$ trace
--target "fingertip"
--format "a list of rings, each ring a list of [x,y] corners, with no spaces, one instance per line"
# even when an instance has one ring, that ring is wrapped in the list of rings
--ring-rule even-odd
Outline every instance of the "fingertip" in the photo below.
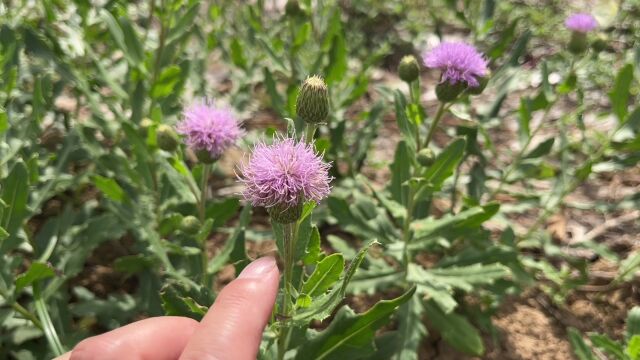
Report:
[[[204,354],[213,359],[255,359],[262,337],[263,331],[271,315],[278,290],[279,280],[279,273],[275,259],[271,257],[263,257],[253,262],[246,267],[237,278],[224,288],[220,293],[186,347],[181,359],[202,359]]]
[[[135,358],[175,359],[181,354],[189,339],[198,325],[198,322],[190,318],[167,316],[145,319],[103,334],[88,338],[76,345],[67,359],[72,360],[91,360]]]

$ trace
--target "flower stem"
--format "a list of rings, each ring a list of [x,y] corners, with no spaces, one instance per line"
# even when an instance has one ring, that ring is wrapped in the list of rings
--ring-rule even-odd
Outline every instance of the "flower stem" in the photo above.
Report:
[[[206,199],[208,184],[208,180],[210,172],[211,166],[208,164],[204,164],[202,171],[201,187],[200,192],[200,197],[198,202],[199,218],[201,225],[204,225],[206,214]],[[208,288],[209,282],[207,271],[208,263],[207,250],[206,243],[207,245],[206,237],[202,242],[201,254],[202,276],[203,285]]]
[[[41,330],[43,330],[43,325],[37,317],[17,302],[11,302],[11,307],[17,312],[22,315],[29,320],[37,327]],[[0,296],[8,302],[9,302],[9,297],[0,287]]]
[[[307,124],[306,129],[305,138],[305,142],[310,144],[311,143],[313,142],[314,137],[317,126],[316,124]]]
[[[46,304],[41,296],[40,285],[39,281],[33,284],[33,288],[36,311],[40,320],[48,343],[55,356],[59,356],[66,352],[60,340],[47,310]]]
[[[419,78],[414,81],[408,84],[410,95],[411,103],[415,105],[415,109],[419,109],[420,105],[420,80]],[[415,132],[416,151],[420,151],[421,149],[420,130],[419,125],[421,124],[416,123]]]
[[[295,249],[297,237],[297,233],[298,225],[296,221],[292,223],[284,224],[284,236],[283,240],[284,256],[283,294],[282,305],[282,317],[278,341],[278,359],[282,360],[287,350],[288,340],[290,333],[289,319],[293,316],[292,312],[293,308],[290,309],[290,288],[293,286],[292,281],[293,268],[295,261]]]
[[[425,143],[423,147],[426,149],[429,145],[433,137],[435,130],[437,127],[445,111],[445,107],[446,103],[442,102],[441,102],[438,108],[435,116],[430,128],[429,129]]]

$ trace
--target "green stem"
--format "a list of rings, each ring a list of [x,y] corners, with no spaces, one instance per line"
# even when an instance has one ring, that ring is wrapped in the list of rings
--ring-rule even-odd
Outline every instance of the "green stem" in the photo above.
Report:
[[[284,224],[283,234],[284,262],[283,284],[282,315],[280,330],[278,336],[278,359],[282,360],[287,350],[288,340],[290,333],[289,319],[293,316],[292,312],[293,308],[290,309],[290,289],[293,285],[292,282],[293,268],[295,261],[295,248],[297,237],[297,232],[298,226],[297,222],[286,224]]]
[[[211,166],[208,164],[204,164],[203,166],[200,191],[200,197],[198,203],[199,219],[202,223],[205,221],[206,211],[205,213],[206,207],[206,198],[208,183],[208,179],[210,174]]]
[[[409,246],[411,240],[410,231],[410,226],[413,219],[413,215],[415,204],[415,195],[413,187],[410,186],[409,189],[407,208],[407,212],[403,226],[403,263],[405,275],[405,282],[408,275],[408,266],[411,260],[411,256]]]
[[[431,126],[429,129],[425,143],[423,147],[427,149],[432,139],[436,129],[446,109],[445,108],[446,104],[447,103],[441,102],[438,108],[435,116]]]
[[[47,310],[46,304],[42,298],[40,288],[40,283],[36,281],[33,285],[33,289],[36,311],[41,322],[44,333],[48,343],[55,356],[59,356],[66,352],[59,338],[51,319]]]
[[[316,124],[307,124],[306,128],[305,137],[305,142],[310,144],[311,143],[313,142],[314,137],[317,126]]]
[[[207,164],[203,164],[200,193],[200,197],[198,203],[199,219],[201,224],[204,225],[206,214],[206,199],[209,174],[210,176],[211,165]],[[207,246],[206,248],[207,241],[206,237],[202,242],[201,254],[202,276],[203,286],[208,287],[209,285],[209,280],[207,272],[208,265]]]
[[[460,169],[462,165],[466,159],[466,155],[455,169],[454,179],[451,190],[450,201],[451,205],[450,206],[450,214],[454,214],[455,209],[457,200],[457,185],[459,180],[460,174]]]
[[[27,319],[29,320],[37,327],[41,330],[43,330],[43,326],[42,324],[35,315],[28,311],[28,310],[18,303],[14,301],[15,302],[11,302],[11,307],[17,312],[22,315]],[[3,291],[0,288],[0,296],[8,302],[9,302],[9,298],[7,294]]]
[[[414,81],[410,83],[407,83],[409,88],[411,101],[415,105],[415,109],[419,111],[420,101],[420,97],[419,93],[420,87],[420,82],[419,78]],[[419,124],[416,123],[415,133],[416,151],[421,151],[420,129]]]

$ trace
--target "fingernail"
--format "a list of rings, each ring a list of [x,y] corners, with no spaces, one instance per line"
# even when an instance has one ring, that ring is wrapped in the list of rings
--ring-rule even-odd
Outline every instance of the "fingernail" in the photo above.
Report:
[[[251,263],[242,271],[238,277],[240,279],[251,279],[262,278],[276,267],[276,263],[275,258],[270,256],[266,256],[256,260]]]

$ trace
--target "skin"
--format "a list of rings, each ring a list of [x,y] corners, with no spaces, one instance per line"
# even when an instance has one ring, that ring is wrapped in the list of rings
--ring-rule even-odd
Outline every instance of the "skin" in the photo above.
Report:
[[[171,316],[148,318],[100,335],[85,339],[75,346],[73,350],[53,360],[153,359],[164,360],[235,360],[256,359],[263,331],[271,315],[277,294],[280,275],[274,257],[263,257],[249,264],[238,277],[223,289],[201,322],[188,318]]]

